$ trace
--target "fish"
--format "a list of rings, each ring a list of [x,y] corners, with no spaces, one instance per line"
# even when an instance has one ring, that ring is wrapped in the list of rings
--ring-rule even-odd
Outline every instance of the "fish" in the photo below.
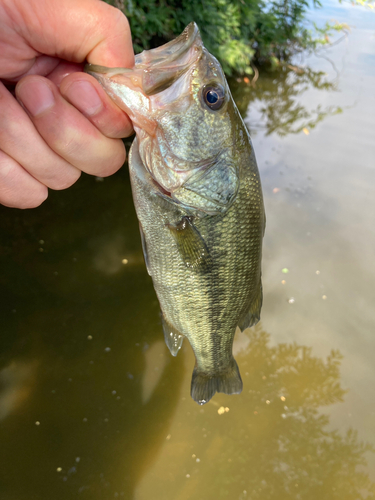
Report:
[[[216,393],[239,394],[244,386],[232,350],[236,328],[243,330],[259,322],[262,303],[261,261],[263,236],[265,228],[265,214],[260,177],[249,133],[234,102],[224,73],[217,59],[205,48],[197,25],[191,22],[177,38],[161,46],[136,55],[134,68],[108,68],[90,64],[84,69],[96,78],[110,97],[132,120],[136,136],[129,152],[129,167],[133,198],[139,223],[145,262],[160,304],[165,341],[172,355],[176,356],[186,336],[194,352],[195,360],[191,383],[191,397],[200,405],[207,403]]]

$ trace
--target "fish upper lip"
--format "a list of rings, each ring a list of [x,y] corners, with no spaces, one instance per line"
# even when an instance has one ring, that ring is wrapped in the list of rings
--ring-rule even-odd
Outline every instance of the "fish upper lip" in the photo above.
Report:
[[[129,78],[129,82],[140,90],[147,96],[152,96],[164,90],[183,75],[200,58],[203,51],[203,45],[197,25],[194,22],[189,24],[181,34],[175,39],[161,46],[154,49],[146,50],[135,56],[135,64],[133,68],[106,68],[102,66],[90,64],[85,65],[84,71],[97,78],[99,74],[111,78],[122,75]]]

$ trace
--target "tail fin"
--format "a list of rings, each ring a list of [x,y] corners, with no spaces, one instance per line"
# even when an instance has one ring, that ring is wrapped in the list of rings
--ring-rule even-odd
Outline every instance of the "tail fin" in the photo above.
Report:
[[[212,375],[201,372],[195,367],[193,372],[191,384],[191,396],[198,404],[202,405],[208,402],[213,396],[217,392],[228,394],[239,394],[242,390],[243,385],[237,364],[234,358],[232,358],[227,370]]]

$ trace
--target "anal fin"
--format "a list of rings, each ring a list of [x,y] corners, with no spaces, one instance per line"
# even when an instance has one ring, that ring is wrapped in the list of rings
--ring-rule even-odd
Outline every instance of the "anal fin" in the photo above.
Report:
[[[263,301],[262,284],[260,283],[257,295],[254,298],[249,310],[239,322],[238,325],[241,330],[242,331],[250,327],[255,325],[260,319],[260,313]]]
[[[164,335],[166,344],[170,351],[173,356],[176,356],[182,345],[184,335],[183,335],[166,321],[163,314],[161,312]]]

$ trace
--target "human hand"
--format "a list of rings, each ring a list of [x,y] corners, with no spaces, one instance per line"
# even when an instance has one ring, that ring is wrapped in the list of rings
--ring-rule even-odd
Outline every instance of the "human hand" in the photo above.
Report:
[[[48,188],[61,189],[69,187],[79,178],[81,171],[98,176],[108,176],[118,170],[125,160],[125,147],[119,138],[131,135],[132,125],[127,115],[116,106],[93,77],[82,72],[84,61],[110,67],[131,67],[135,64],[129,26],[126,17],[118,10],[99,0],[0,0],[0,203],[9,207],[30,208],[40,205],[48,196]]]

